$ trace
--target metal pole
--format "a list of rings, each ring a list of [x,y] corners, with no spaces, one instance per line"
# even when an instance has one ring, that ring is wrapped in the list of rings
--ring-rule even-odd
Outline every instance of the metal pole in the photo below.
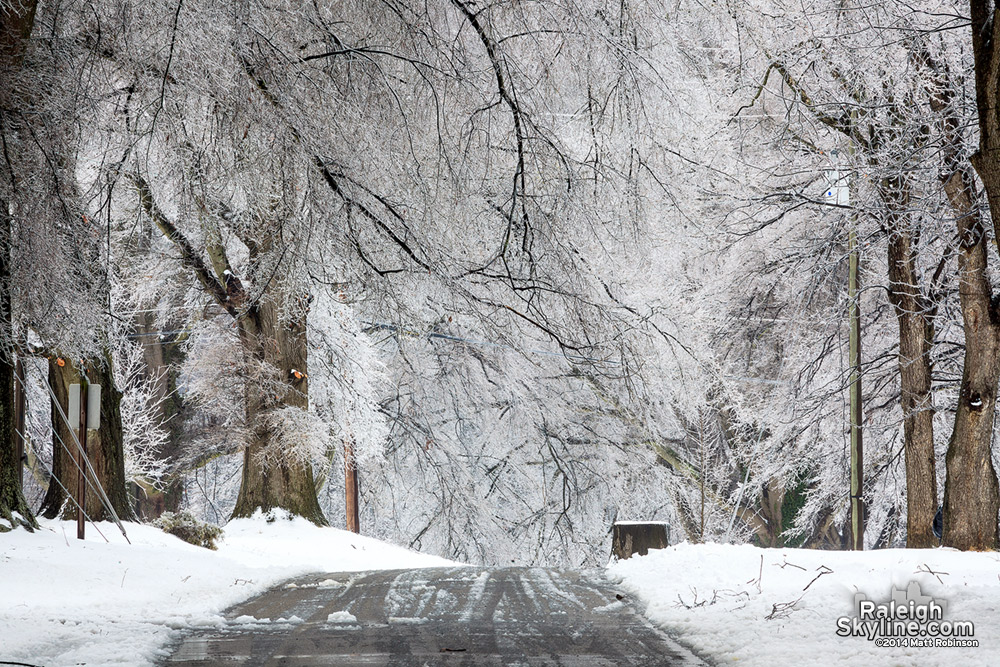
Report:
[[[76,451],[79,464],[78,469],[77,497],[78,501],[77,512],[77,537],[81,540],[85,539],[85,518],[84,509],[86,505],[86,491],[85,468],[87,452],[87,425],[88,383],[81,371],[80,386],[80,406],[79,439],[81,447]]]
[[[849,284],[848,288],[849,308],[849,363],[851,371],[850,378],[850,451],[851,455],[850,488],[850,501],[851,531],[850,546],[852,550],[864,550],[864,516],[863,481],[862,404],[860,317],[858,281],[858,272],[859,258],[856,227],[852,226],[849,235]]]
[[[347,530],[356,533],[360,533],[358,490],[358,479],[353,450],[353,441],[346,439],[344,443],[345,451],[345,498],[346,524]]]

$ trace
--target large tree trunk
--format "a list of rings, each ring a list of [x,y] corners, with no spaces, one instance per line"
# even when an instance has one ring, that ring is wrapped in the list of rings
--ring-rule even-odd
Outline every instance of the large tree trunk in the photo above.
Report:
[[[68,386],[80,382],[77,367],[67,360],[60,357],[49,358],[48,381],[57,400],[50,402],[50,419],[52,431],[52,475],[46,493],[39,511],[40,515],[50,519],[59,517],[68,498],[63,486],[68,489],[75,488],[75,475],[76,469],[72,454],[75,450],[72,433],[60,413],[56,403],[65,411],[68,404]],[[71,515],[72,508],[67,508],[67,515]]]
[[[14,374],[10,352],[0,353],[0,521],[0,532],[4,532],[12,527],[23,526],[30,529],[37,527],[36,521],[24,497],[20,482],[20,471],[22,464],[15,443],[14,416]],[[4,279],[3,272],[6,267],[6,262],[0,259],[0,280]],[[4,316],[9,318],[9,307]],[[5,297],[1,300],[8,302]]]
[[[104,363],[96,362],[89,365],[87,373],[91,383],[102,385],[100,430],[94,431],[88,429],[87,440],[88,457],[97,475],[96,481],[104,491],[117,516],[125,521],[135,519],[125,483],[124,456],[120,408],[121,394],[114,385],[110,368]],[[53,405],[51,410],[53,434],[53,475],[59,481],[51,480],[40,513],[49,518],[55,518],[62,511],[63,519],[75,518],[78,503],[77,486],[78,467],[75,462],[76,447],[73,436],[57,407]],[[58,365],[59,358],[50,360],[49,378],[64,413],[68,408],[68,385],[80,382],[79,369],[67,359],[63,359],[64,366]],[[96,489],[92,486],[94,479],[88,472],[85,511],[93,521],[109,520],[113,518],[104,506]],[[69,490],[75,502],[66,503],[67,498],[63,487]]]
[[[262,378],[263,382],[247,382],[247,422],[251,433],[251,441],[244,454],[243,479],[233,517],[249,517],[258,509],[267,510],[279,508],[304,517],[318,525],[328,525],[319,505],[311,466],[287,456],[268,456],[275,446],[278,435],[274,428],[275,411],[288,407],[308,409],[307,346],[305,316],[298,322],[282,321],[272,300],[266,298],[239,320],[240,339],[249,361],[276,373],[278,377]]]
[[[182,261],[194,274],[205,289],[236,322],[243,351],[246,419],[250,435],[246,449],[242,483],[233,518],[252,516],[257,510],[284,509],[320,525],[328,525],[319,506],[311,465],[281,451],[274,427],[276,413],[286,407],[306,409],[308,405],[306,318],[306,295],[294,297],[275,287],[258,296],[249,305],[240,281],[231,271],[226,253],[216,233],[209,229],[206,233],[209,267],[202,255],[158,207],[148,183],[140,177],[133,176],[142,207],[162,232],[181,252]],[[250,265],[260,264],[262,258],[273,252],[273,234],[260,239],[248,237],[241,239],[250,251]],[[300,313],[298,321],[280,316],[279,308],[290,298],[299,298],[303,301],[287,311]]]
[[[900,398],[904,421],[904,444],[907,498],[907,548],[929,548],[938,544],[932,528],[938,505],[935,453],[933,431],[933,405],[931,391],[932,369],[930,355],[934,335],[931,306],[919,287],[912,228],[906,218],[909,197],[901,177],[883,182],[882,194],[888,209],[887,219],[889,232],[888,255],[889,295],[897,316],[899,335]]]
[[[0,533],[20,525],[30,530],[38,526],[24,496],[21,483],[21,469],[23,465],[16,440],[14,393],[14,358],[11,332],[12,328],[10,257],[11,245],[12,221],[7,202],[0,198]]]
[[[135,520],[126,482],[122,422],[120,409],[122,394],[114,383],[110,357],[106,357],[102,363],[98,361],[91,365],[88,372],[91,383],[102,384],[101,403],[101,420],[100,429],[88,434],[88,450],[91,454],[91,461],[110,504],[121,520]],[[89,494],[87,500],[87,511],[94,520],[112,520],[106,509]]]
[[[10,249],[11,219],[6,201],[0,200],[0,532],[5,532],[12,527],[21,526],[32,529],[38,525],[24,497],[21,485],[21,469],[22,463],[15,440],[14,387],[14,361],[10,336],[11,325],[10,270]]]
[[[763,535],[758,534],[760,546],[768,548],[778,548],[784,546],[783,527],[784,498],[786,490],[783,482],[778,479],[770,479],[761,489],[759,513],[766,521],[766,540]]]
[[[29,528],[37,526],[33,515],[26,503],[21,486],[21,461],[15,439],[14,392],[14,361],[12,331],[11,279],[11,255],[13,224],[9,201],[0,190],[0,517],[10,525],[23,525]],[[5,3],[0,13],[0,108],[16,104],[12,82],[16,81],[23,62],[28,40],[32,31],[37,1],[23,0],[15,3]],[[0,177],[13,181],[15,175],[0,170]],[[0,126],[0,132],[7,132],[6,128]],[[0,523],[0,530],[7,529]]]
[[[971,201],[972,185],[969,175],[957,169],[945,183],[946,192],[958,211],[968,211],[958,217],[959,246],[959,290],[965,337],[965,352],[963,376],[955,423],[946,458],[947,473],[943,517],[943,544],[961,549],[989,550],[998,547],[997,515],[1000,508],[1000,493],[991,451],[997,385],[1000,373],[1000,320],[992,303],[992,293],[987,274],[986,230],[982,218]],[[1000,92],[997,84],[1000,65],[998,8],[980,0],[972,0],[970,4],[980,135],[979,151],[970,160],[984,183],[988,198],[995,236],[1000,227]]]
[[[965,351],[962,383],[953,430],[946,457],[946,482],[944,500],[942,541],[944,545],[965,550],[994,550],[998,543],[997,516],[1000,505],[1000,492],[992,459],[991,448],[998,379],[1000,375],[1000,327],[991,303],[991,288],[987,275],[986,235],[981,216],[971,213],[959,218],[959,291],[965,338]]]

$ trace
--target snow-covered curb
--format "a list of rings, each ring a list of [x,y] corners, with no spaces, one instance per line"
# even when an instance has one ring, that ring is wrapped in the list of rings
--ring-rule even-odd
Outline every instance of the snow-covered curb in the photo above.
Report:
[[[222,610],[288,578],[310,572],[335,572],[450,565],[454,563],[332,528],[319,528],[301,519],[270,522],[259,518],[230,522],[217,552],[192,546],[147,525],[126,524],[131,547],[112,524],[98,524],[109,544],[89,525],[86,541],[75,540],[75,523],[43,520],[41,530],[31,535],[23,530],[0,534],[0,662],[13,661],[57,667],[64,665],[147,665],[162,657],[163,648],[178,629],[223,625]]]
[[[765,549],[743,546],[686,543],[609,565],[609,575],[647,604],[647,616],[704,656],[717,663],[755,666],[794,665],[798,667],[844,664],[946,666],[997,665],[996,651],[1000,646],[1000,553],[962,553],[947,549],[838,552],[791,549]],[[856,593],[878,602],[889,602],[893,588],[905,591],[915,581],[923,594],[944,603],[944,620],[973,622],[978,648],[882,647],[864,637],[837,637],[837,618],[856,616]]]

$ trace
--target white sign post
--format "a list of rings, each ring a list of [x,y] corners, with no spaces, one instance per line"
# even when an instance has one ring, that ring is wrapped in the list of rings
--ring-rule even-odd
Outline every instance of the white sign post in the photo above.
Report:
[[[88,430],[99,430],[100,426],[101,384],[89,384],[86,389],[87,407],[86,423]],[[81,384],[70,384],[69,389],[68,422],[75,429],[80,422],[81,390]]]
[[[77,527],[78,539],[85,539],[85,526],[86,476],[84,466],[88,465],[86,448],[88,431],[100,429],[101,384],[83,384],[71,384],[68,388],[68,426],[72,429],[77,423],[79,436],[78,440],[77,461],[78,470],[77,499],[78,503],[77,514]],[[86,409],[81,409],[82,403],[86,403]]]

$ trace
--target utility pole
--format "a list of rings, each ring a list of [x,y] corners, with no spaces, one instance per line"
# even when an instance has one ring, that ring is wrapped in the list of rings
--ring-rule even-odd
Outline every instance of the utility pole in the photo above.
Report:
[[[859,255],[857,233],[857,212],[853,211],[848,234],[849,273],[848,278],[849,362],[850,373],[849,390],[850,433],[850,475],[849,546],[851,550],[864,550],[863,451],[862,422],[861,347],[859,281]],[[850,206],[850,172],[839,170],[839,163],[837,168],[830,170],[830,185],[825,198],[831,203],[844,207]],[[837,159],[837,151],[832,151],[832,158]]]
[[[849,283],[848,290],[850,327],[849,342],[849,351],[851,374],[850,407],[851,431],[851,550],[864,551],[865,513],[863,493],[863,469],[861,355],[859,274],[859,257],[857,233],[858,217],[857,209],[853,210],[848,242],[849,260]],[[856,120],[856,110],[852,109],[851,114],[852,128]],[[852,141],[849,145],[850,156],[854,157],[854,145]],[[847,194],[849,198],[851,184],[848,180]]]
[[[851,456],[850,493],[850,507],[851,527],[850,546],[852,550],[864,550],[864,517],[863,478],[862,407],[860,317],[858,278],[859,259],[856,224],[852,224],[848,239],[849,262],[848,296],[849,302],[849,358],[850,370],[850,452]]]
[[[345,439],[344,443],[345,465],[345,498],[346,524],[347,530],[356,533],[360,533],[359,508],[358,477],[353,448],[353,439]]]

